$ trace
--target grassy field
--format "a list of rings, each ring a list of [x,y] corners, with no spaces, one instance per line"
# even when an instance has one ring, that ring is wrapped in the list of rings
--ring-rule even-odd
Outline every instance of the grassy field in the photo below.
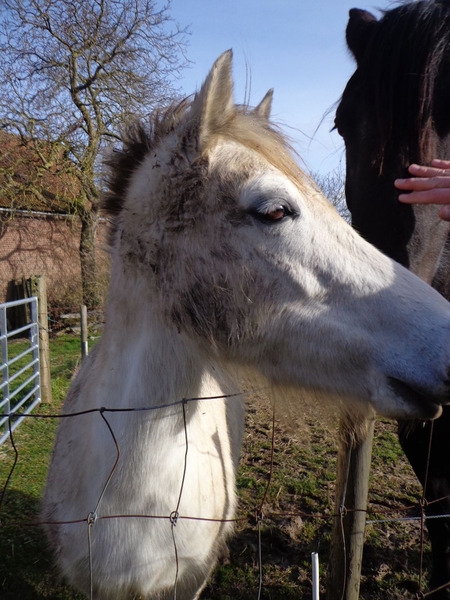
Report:
[[[259,554],[262,559],[262,598],[279,600],[311,598],[310,552],[318,551],[320,556],[322,593],[325,589],[333,508],[336,453],[336,429],[331,421],[324,425],[307,415],[305,428],[295,434],[276,422],[271,481],[266,491],[271,472],[272,452],[272,415],[270,409],[259,395],[249,398],[242,462],[238,478],[241,518],[229,546],[229,555],[222,559],[201,598],[221,600],[256,600],[260,583]],[[0,511],[0,599],[5,600],[77,600],[82,598],[60,581],[42,531],[38,526],[22,526],[17,524],[37,521],[40,501],[56,427],[56,419],[28,419],[18,429],[15,436],[19,459],[7,488]],[[418,586],[420,567],[420,528],[417,522],[391,523],[368,525],[361,585],[361,597],[368,600],[414,598]],[[369,518],[382,518],[417,514],[417,510],[407,508],[417,504],[421,491],[398,445],[393,424],[378,422],[376,428],[370,495]],[[79,338],[65,336],[51,341],[52,387],[55,405],[38,407],[37,412],[48,415],[58,412],[79,359]],[[0,487],[6,479],[14,462],[14,453],[8,441],[0,449]],[[255,516],[264,497],[264,519],[257,525]],[[429,550],[425,547],[424,576],[426,580]]]

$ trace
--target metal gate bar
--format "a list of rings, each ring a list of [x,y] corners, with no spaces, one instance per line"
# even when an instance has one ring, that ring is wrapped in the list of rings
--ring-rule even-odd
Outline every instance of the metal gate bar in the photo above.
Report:
[[[9,437],[9,415],[17,413],[21,408],[20,417],[11,419],[11,429],[15,430],[23,420],[25,415],[30,413],[41,400],[40,383],[39,341],[38,306],[36,297],[0,304],[0,337],[1,359],[0,370],[1,374],[0,393],[0,445]],[[8,330],[7,309],[22,305],[30,305],[30,320],[26,325],[16,329]],[[15,355],[11,356],[14,352],[14,346],[9,341],[11,337],[24,334],[24,341],[30,344],[27,349]],[[27,363],[21,364],[27,357],[31,358]],[[18,362],[17,370],[10,368]],[[29,375],[24,379],[25,374]]]

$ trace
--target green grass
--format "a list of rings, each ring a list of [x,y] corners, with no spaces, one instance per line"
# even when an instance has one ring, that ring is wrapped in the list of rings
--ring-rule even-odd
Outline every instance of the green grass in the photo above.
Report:
[[[14,523],[30,523],[38,521],[39,507],[47,471],[57,425],[57,419],[37,419],[33,417],[24,420],[14,433],[14,438],[18,451],[18,460],[4,496],[0,514],[1,523],[0,536],[0,597],[4,600],[74,600],[81,597],[62,584],[54,568],[51,552],[47,546],[41,528],[37,526],[21,526]],[[79,361],[80,349],[79,339],[69,336],[54,339],[50,345],[51,353],[51,368],[53,405],[38,405],[33,412],[46,415],[58,413],[70,383],[71,376]],[[6,442],[0,449],[0,480],[2,487],[14,463],[15,455],[10,443]],[[13,342],[13,351],[17,354],[22,350],[23,342]]]
[[[317,422],[312,416],[306,417],[307,427],[299,433],[288,430],[280,423],[276,424],[271,486],[266,490],[270,476],[272,427],[272,413],[262,398],[253,396],[248,407],[241,466],[238,477],[240,504],[235,535],[229,542],[229,555],[222,558],[202,595],[204,600],[256,600],[260,583],[258,557],[261,546],[263,570],[262,598],[277,600],[309,599],[311,595],[310,553],[318,550],[321,562],[321,582],[323,594],[326,582],[334,499],[334,487],[336,463],[336,433],[334,424]],[[16,431],[14,436],[19,453],[19,459],[6,492],[0,512],[0,599],[5,600],[81,600],[80,596],[62,583],[55,569],[53,558],[40,527],[19,524],[38,521],[39,507],[57,424],[56,419],[30,419],[25,420]],[[389,523],[368,526],[361,584],[361,598],[373,600],[407,598],[417,589],[419,568],[419,531],[417,523],[411,525]],[[400,449],[393,424],[379,422],[376,428],[371,480],[369,517],[401,516],[420,497],[421,491]],[[38,406],[35,412],[48,415],[59,412],[73,372],[79,364],[80,346],[78,337],[66,336],[51,340],[51,361],[53,406]],[[14,462],[14,453],[9,442],[0,447],[0,482],[5,481]],[[258,525],[255,516],[264,497],[263,518]],[[430,556],[427,547],[426,566]]]

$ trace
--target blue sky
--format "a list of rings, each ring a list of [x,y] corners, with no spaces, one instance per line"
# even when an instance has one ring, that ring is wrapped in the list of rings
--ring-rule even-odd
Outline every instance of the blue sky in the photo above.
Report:
[[[269,88],[274,88],[273,118],[281,125],[295,143],[295,147],[310,170],[326,173],[344,164],[343,145],[338,135],[330,132],[334,117],[333,106],[339,98],[348,79],[354,70],[354,63],[345,45],[345,33],[349,9],[354,7],[363,8],[381,16],[376,7],[387,8],[394,3],[387,1],[377,4],[361,0],[172,0],[171,16],[183,26],[189,25],[191,32],[187,54],[193,65],[185,72],[180,84],[187,95],[199,88],[214,61],[224,51],[232,47],[234,54],[235,97],[238,102],[244,101],[247,71],[251,74],[250,104],[257,104]]]

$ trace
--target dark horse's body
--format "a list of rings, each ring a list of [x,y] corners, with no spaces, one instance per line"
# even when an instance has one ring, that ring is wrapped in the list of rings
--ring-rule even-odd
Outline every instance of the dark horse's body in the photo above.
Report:
[[[429,164],[432,158],[450,159],[450,0],[436,0],[407,3],[385,12],[380,21],[366,11],[351,9],[347,31],[347,43],[357,62],[357,68],[347,85],[336,113],[336,125],[346,144],[346,196],[354,227],[370,242],[430,283],[449,299],[450,295],[450,255],[445,251],[450,225],[439,220],[436,206],[412,206],[399,203],[394,178],[408,176],[407,168],[410,163]],[[428,516],[450,513],[450,408],[446,407],[442,417],[433,423],[399,423],[399,435],[401,444],[415,472],[425,489]],[[450,559],[450,517],[426,520],[432,544],[433,568],[430,589],[436,591],[431,597],[435,600],[450,599]]]

